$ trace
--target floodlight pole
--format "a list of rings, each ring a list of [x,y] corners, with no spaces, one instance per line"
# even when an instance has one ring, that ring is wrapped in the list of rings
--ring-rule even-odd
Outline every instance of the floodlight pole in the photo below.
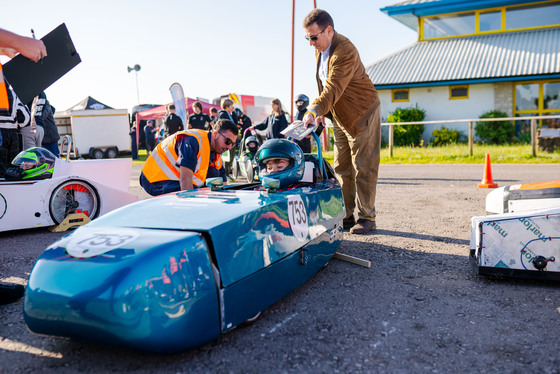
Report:
[[[136,69],[135,71],[136,82],[137,94],[137,104],[140,105],[139,96],[138,78],[137,75],[138,71]]]
[[[293,122],[294,99],[294,45],[295,37],[294,39],[295,31],[295,0],[293,0],[292,11],[292,32],[291,65],[291,101],[290,99],[291,104],[290,117],[291,121],[289,122]]]
[[[137,73],[141,68],[139,64],[135,64],[131,69],[131,67],[127,67],[127,70],[129,73],[134,70],[135,74],[136,83],[137,93],[137,104],[140,105],[139,96],[139,91],[138,78]]]

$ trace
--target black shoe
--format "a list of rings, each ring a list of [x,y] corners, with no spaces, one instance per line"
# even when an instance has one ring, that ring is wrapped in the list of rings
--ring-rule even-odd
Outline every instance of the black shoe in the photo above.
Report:
[[[25,288],[21,285],[5,285],[1,284],[0,287],[0,305],[12,303],[20,299],[24,294]]]
[[[345,218],[343,220],[343,228],[344,230],[348,230],[352,228],[356,223],[355,219],[352,215],[351,217]]]
[[[375,221],[364,219],[358,219],[357,223],[351,228],[350,233],[353,234],[366,234],[376,229],[376,225]]]

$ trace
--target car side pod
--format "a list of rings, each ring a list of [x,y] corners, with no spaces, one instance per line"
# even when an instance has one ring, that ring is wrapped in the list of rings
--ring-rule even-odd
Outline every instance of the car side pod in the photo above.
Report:
[[[217,287],[209,257],[208,246],[201,234],[189,231],[153,230],[120,227],[84,226],[49,246],[36,263],[31,273],[24,300],[24,320],[32,333],[125,346],[140,350],[159,353],[170,353],[188,350],[220,338],[220,313]]]
[[[483,275],[543,279],[560,281],[560,222],[560,208],[547,209],[474,217],[472,217],[471,224],[470,259],[476,273]]]
[[[490,213],[508,213],[528,211],[539,209],[547,209],[560,207],[560,179],[552,181],[504,186],[489,193],[486,198],[486,211]]]

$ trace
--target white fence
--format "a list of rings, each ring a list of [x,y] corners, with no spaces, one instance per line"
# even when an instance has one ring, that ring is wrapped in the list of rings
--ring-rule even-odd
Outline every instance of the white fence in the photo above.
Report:
[[[391,159],[393,156],[394,140],[393,125],[410,125],[433,124],[463,123],[468,125],[468,141],[469,155],[473,156],[473,146],[474,140],[473,123],[478,122],[505,121],[521,121],[530,120],[531,122],[530,128],[532,151],[533,157],[536,157],[537,139],[537,120],[552,119],[560,119],[560,115],[554,115],[550,116],[536,116],[518,117],[496,118],[463,119],[453,120],[426,121],[418,122],[407,122],[385,123],[381,123],[382,126],[389,126],[389,133],[388,140]]]

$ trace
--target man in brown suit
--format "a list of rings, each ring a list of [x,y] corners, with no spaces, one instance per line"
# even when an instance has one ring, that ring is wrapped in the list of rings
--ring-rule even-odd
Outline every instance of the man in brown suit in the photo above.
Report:
[[[334,166],[336,174],[341,182],[346,214],[343,224],[352,234],[365,234],[375,229],[375,198],[380,156],[381,137],[380,132],[380,104],[377,91],[366,73],[358,52],[349,39],[336,32],[331,16],[325,10],[315,9],[307,15],[303,22],[303,26],[308,42],[316,49],[317,69],[316,77],[320,96],[309,107],[302,121],[308,124],[316,122],[323,123],[325,115],[333,121],[335,145],[334,156]],[[358,219],[356,223],[354,213],[356,206],[358,210]]]

